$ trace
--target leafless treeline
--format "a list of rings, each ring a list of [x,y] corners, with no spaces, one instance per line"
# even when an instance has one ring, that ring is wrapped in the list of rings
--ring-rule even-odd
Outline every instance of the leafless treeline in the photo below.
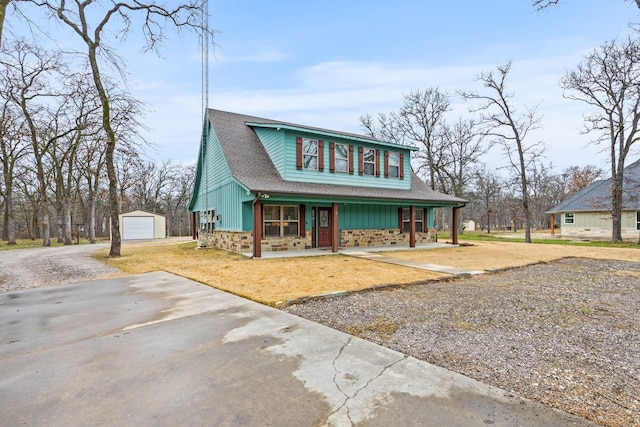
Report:
[[[412,167],[434,190],[464,198],[470,202],[461,213],[461,221],[474,220],[481,229],[489,232],[494,229],[521,229],[542,228],[550,227],[549,217],[545,212],[603,175],[602,171],[595,166],[573,166],[557,174],[543,156],[545,145],[538,141],[530,142],[526,136],[540,124],[535,109],[525,109],[524,113],[517,115],[512,94],[506,89],[505,82],[511,63],[497,67],[497,73],[484,73],[479,78],[486,90],[483,94],[467,92],[458,94],[465,99],[480,103],[470,109],[469,116],[453,118],[449,116],[452,95],[433,87],[412,91],[404,97],[403,103],[398,111],[375,116],[365,115],[360,118],[362,129],[369,135],[402,144],[416,146],[418,150],[412,161]],[[495,159],[496,150],[500,151],[507,164],[501,170],[489,169],[484,162],[491,156]],[[442,209],[435,217],[438,229],[446,229],[451,221],[449,209]]]
[[[0,165],[0,199],[2,240],[12,243],[18,238],[41,239],[46,247],[52,238],[70,245],[78,236],[95,242],[96,238],[108,236],[110,210],[107,203],[108,185],[105,171],[106,137],[101,125],[102,116],[100,102],[91,86],[90,75],[77,71],[88,69],[80,64],[71,64],[60,54],[37,47],[22,40],[5,42],[0,58]],[[118,199],[121,213],[136,209],[167,215],[168,235],[189,234],[189,219],[187,208],[195,169],[167,161],[158,164],[144,159],[143,154],[145,143],[139,134],[144,106],[110,83],[107,87],[112,109],[112,125],[120,142],[114,156],[119,185]]]

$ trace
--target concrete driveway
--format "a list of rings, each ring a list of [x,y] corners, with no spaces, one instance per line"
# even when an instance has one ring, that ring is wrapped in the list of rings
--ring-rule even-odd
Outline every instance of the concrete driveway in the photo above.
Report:
[[[154,273],[0,294],[0,424],[10,426],[98,426],[102,425],[133,426],[198,426],[392,426],[417,425],[440,426],[588,426],[593,424],[360,339],[168,273]]]

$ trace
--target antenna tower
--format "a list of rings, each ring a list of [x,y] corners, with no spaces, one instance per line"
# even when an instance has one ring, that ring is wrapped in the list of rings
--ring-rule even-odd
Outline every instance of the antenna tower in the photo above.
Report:
[[[201,146],[201,169],[201,185],[203,176],[205,185],[200,187],[205,189],[201,199],[200,226],[202,231],[202,218],[204,217],[206,222],[204,228],[205,234],[204,247],[209,247],[209,236],[212,218],[212,213],[208,203],[209,187],[209,180],[207,163],[205,158],[207,152],[206,148],[209,140],[209,123],[207,119],[208,112],[209,92],[209,28],[209,4],[208,0],[204,0],[201,11],[201,26],[202,30],[201,43],[201,77],[202,117],[204,121],[204,125]]]

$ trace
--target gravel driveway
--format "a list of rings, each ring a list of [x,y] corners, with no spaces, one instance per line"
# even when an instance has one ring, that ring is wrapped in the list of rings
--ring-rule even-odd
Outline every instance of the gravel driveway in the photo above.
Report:
[[[122,275],[122,272],[92,258],[90,254],[103,247],[108,247],[110,242],[91,245],[83,245],[63,246],[7,250],[0,251],[0,292],[12,291],[72,283],[85,281],[107,276]]]
[[[361,337],[398,351],[469,376],[484,382],[608,426],[640,426],[640,263],[621,261],[600,261],[584,259],[565,259],[560,261],[467,278],[357,293],[290,306],[285,311]]]

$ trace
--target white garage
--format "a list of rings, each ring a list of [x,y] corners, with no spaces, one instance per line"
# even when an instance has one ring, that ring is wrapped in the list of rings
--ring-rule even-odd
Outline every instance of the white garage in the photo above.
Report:
[[[126,213],[120,215],[120,227],[122,240],[132,240],[155,239],[166,238],[166,217],[139,210]]]

